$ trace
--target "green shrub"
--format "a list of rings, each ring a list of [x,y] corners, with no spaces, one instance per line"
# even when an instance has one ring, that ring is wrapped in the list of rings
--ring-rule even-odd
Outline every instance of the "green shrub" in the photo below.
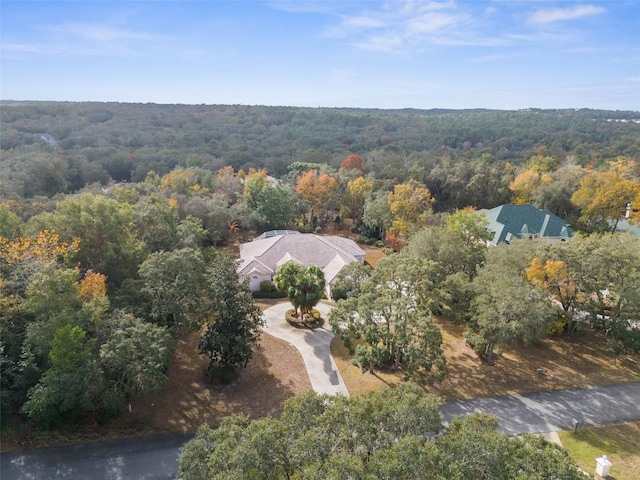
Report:
[[[270,280],[265,280],[261,282],[260,283],[260,291],[263,292],[267,293],[271,292],[275,290],[275,288],[273,284]]]
[[[614,318],[609,321],[609,338],[608,342],[610,350],[615,353],[630,352],[636,352],[640,351],[640,328],[635,327],[631,327],[629,321],[624,319]]]
[[[278,291],[274,289],[274,290],[269,292],[261,291],[256,291],[252,292],[252,294],[253,298],[260,299],[260,298],[265,299],[270,299],[285,298],[287,294],[279,292]]]
[[[207,378],[210,382],[215,383],[220,383],[226,385],[228,385],[232,383],[236,376],[236,373],[234,368],[230,366],[214,366],[207,369]]]
[[[335,284],[331,289],[331,296],[334,301],[347,298],[348,290],[348,286],[343,283],[339,283],[341,284]]]
[[[485,339],[481,336],[470,330],[466,330],[463,335],[467,343],[471,346],[475,353],[481,357],[484,357],[486,353],[487,343]]]

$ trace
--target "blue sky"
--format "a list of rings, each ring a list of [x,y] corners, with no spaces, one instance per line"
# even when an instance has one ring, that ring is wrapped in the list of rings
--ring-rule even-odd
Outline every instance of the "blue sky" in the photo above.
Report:
[[[107,101],[160,103],[278,105],[324,107],[421,108],[596,108],[640,111],[640,0],[616,0],[602,1],[515,1],[511,0],[475,1],[249,1],[1,1],[0,5],[1,57],[0,98],[18,100]]]

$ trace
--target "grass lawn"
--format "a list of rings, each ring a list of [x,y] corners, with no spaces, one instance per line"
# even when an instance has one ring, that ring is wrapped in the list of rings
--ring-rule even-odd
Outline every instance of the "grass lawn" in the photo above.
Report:
[[[640,476],[640,422],[629,422],[621,424],[586,428],[579,428],[575,435],[570,431],[559,432],[559,435],[564,447],[584,471],[594,474],[596,465],[596,458],[606,455],[612,463],[609,479],[616,480],[637,480]]]

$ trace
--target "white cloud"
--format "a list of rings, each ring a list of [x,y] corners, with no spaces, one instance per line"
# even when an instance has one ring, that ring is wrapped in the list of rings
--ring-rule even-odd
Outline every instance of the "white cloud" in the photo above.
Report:
[[[354,44],[359,48],[365,50],[384,52],[388,52],[389,53],[402,51],[405,44],[405,39],[401,34],[390,32],[389,32],[368,36],[357,42]]]
[[[158,35],[112,27],[98,24],[73,23],[69,23],[47,28],[50,31],[67,36],[75,37],[85,41],[102,42],[110,42],[124,40],[130,40],[151,41],[159,38]]]
[[[380,28],[386,26],[384,22],[380,19],[372,17],[368,15],[361,15],[359,16],[343,17],[343,22],[344,26],[351,27],[359,29],[370,28]]]
[[[414,18],[407,21],[406,27],[407,31],[410,35],[419,35],[423,33],[431,33],[439,31],[463,21],[466,17],[465,15],[454,15],[438,13],[427,13]]]
[[[48,52],[48,48],[40,44],[14,43],[3,43],[1,46],[3,52],[26,53],[44,53]]]
[[[470,61],[474,63],[479,63],[494,62],[503,61],[509,57],[507,55],[499,54],[494,54],[492,55],[486,55],[474,58],[473,57]]]
[[[2,57],[6,59],[15,59],[41,56],[84,57],[116,57],[129,59],[142,57],[171,59],[199,63],[206,61],[212,57],[214,49],[210,48],[205,49],[184,39],[135,28],[120,27],[107,24],[93,23],[68,23],[41,25],[37,28],[42,35],[35,41],[29,42],[11,41],[3,42],[1,46]],[[215,55],[221,55],[220,50],[216,50]]]
[[[454,1],[436,1],[428,2],[408,0],[401,2],[397,1],[384,3],[378,9],[371,9],[352,14],[341,14],[341,24],[333,28],[328,32],[330,36],[341,38],[349,38],[357,48],[376,51],[400,53],[415,51],[429,44],[458,44],[462,39],[458,26],[469,23],[472,17],[460,9]]]
[[[64,56],[91,55],[97,54],[95,48],[90,48],[85,45],[77,43],[58,43],[54,42],[42,43],[4,43],[1,45],[2,59],[13,59],[24,58],[30,56],[47,55],[45,56],[60,55]]]
[[[574,6],[563,8],[541,9],[532,14],[528,19],[529,23],[538,24],[543,24],[561,21],[578,19],[586,16],[603,14],[606,10],[604,7],[592,5],[574,5]]]

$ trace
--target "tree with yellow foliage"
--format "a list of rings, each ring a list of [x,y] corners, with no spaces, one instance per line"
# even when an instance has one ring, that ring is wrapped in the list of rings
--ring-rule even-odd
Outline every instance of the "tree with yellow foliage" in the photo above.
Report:
[[[60,241],[60,236],[53,230],[45,229],[35,235],[28,237],[18,237],[11,239],[0,236],[0,270],[8,281],[4,285],[14,291],[22,291],[31,277],[46,266],[52,263],[65,264],[79,249],[79,238],[69,242]]]
[[[527,279],[534,284],[548,291],[552,298],[560,304],[565,314],[568,324],[562,323],[568,333],[573,333],[577,327],[577,323],[574,321],[573,316],[575,312],[580,294],[579,269],[569,267],[565,261],[559,259],[534,257],[531,261],[529,266],[526,270]],[[551,253],[553,257],[571,255],[572,250],[560,244],[557,248],[552,249]]]
[[[549,291],[562,306],[563,310],[568,312],[573,311],[578,294],[578,285],[572,278],[566,263],[561,260],[557,260],[549,259],[543,260],[538,257],[534,257],[526,271],[527,279],[533,283]]]
[[[297,179],[296,193],[310,205],[310,221],[313,225],[314,212],[316,214],[321,225],[325,223],[327,213],[331,206],[331,200],[335,198],[335,194],[339,185],[337,179],[327,174],[319,175],[317,170],[310,170],[302,174]]]
[[[351,211],[352,217],[355,223],[361,221],[364,210],[365,202],[373,188],[373,184],[364,177],[361,176],[349,181],[347,185],[347,198]]]
[[[640,180],[628,179],[623,175],[615,171],[606,171],[604,172],[593,172],[583,177],[580,182],[580,187],[571,197],[571,202],[581,209],[581,220],[594,229],[615,231],[618,223],[625,212],[627,204],[640,200]]]
[[[387,193],[387,202],[393,218],[392,223],[387,232],[400,240],[405,240],[412,234],[424,227],[432,211],[432,207],[435,201],[430,192],[424,185],[412,181],[408,183],[395,185],[393,191]]]
[[[518,204],[527,204],[532,203],[539,188],[546,185],[550,185],[553,181],[552,177],[546,173],[542,173],[532,170],[526,170],[515,177],[515,179],[509,184],[509,188],[513,193],[513,203]]]

